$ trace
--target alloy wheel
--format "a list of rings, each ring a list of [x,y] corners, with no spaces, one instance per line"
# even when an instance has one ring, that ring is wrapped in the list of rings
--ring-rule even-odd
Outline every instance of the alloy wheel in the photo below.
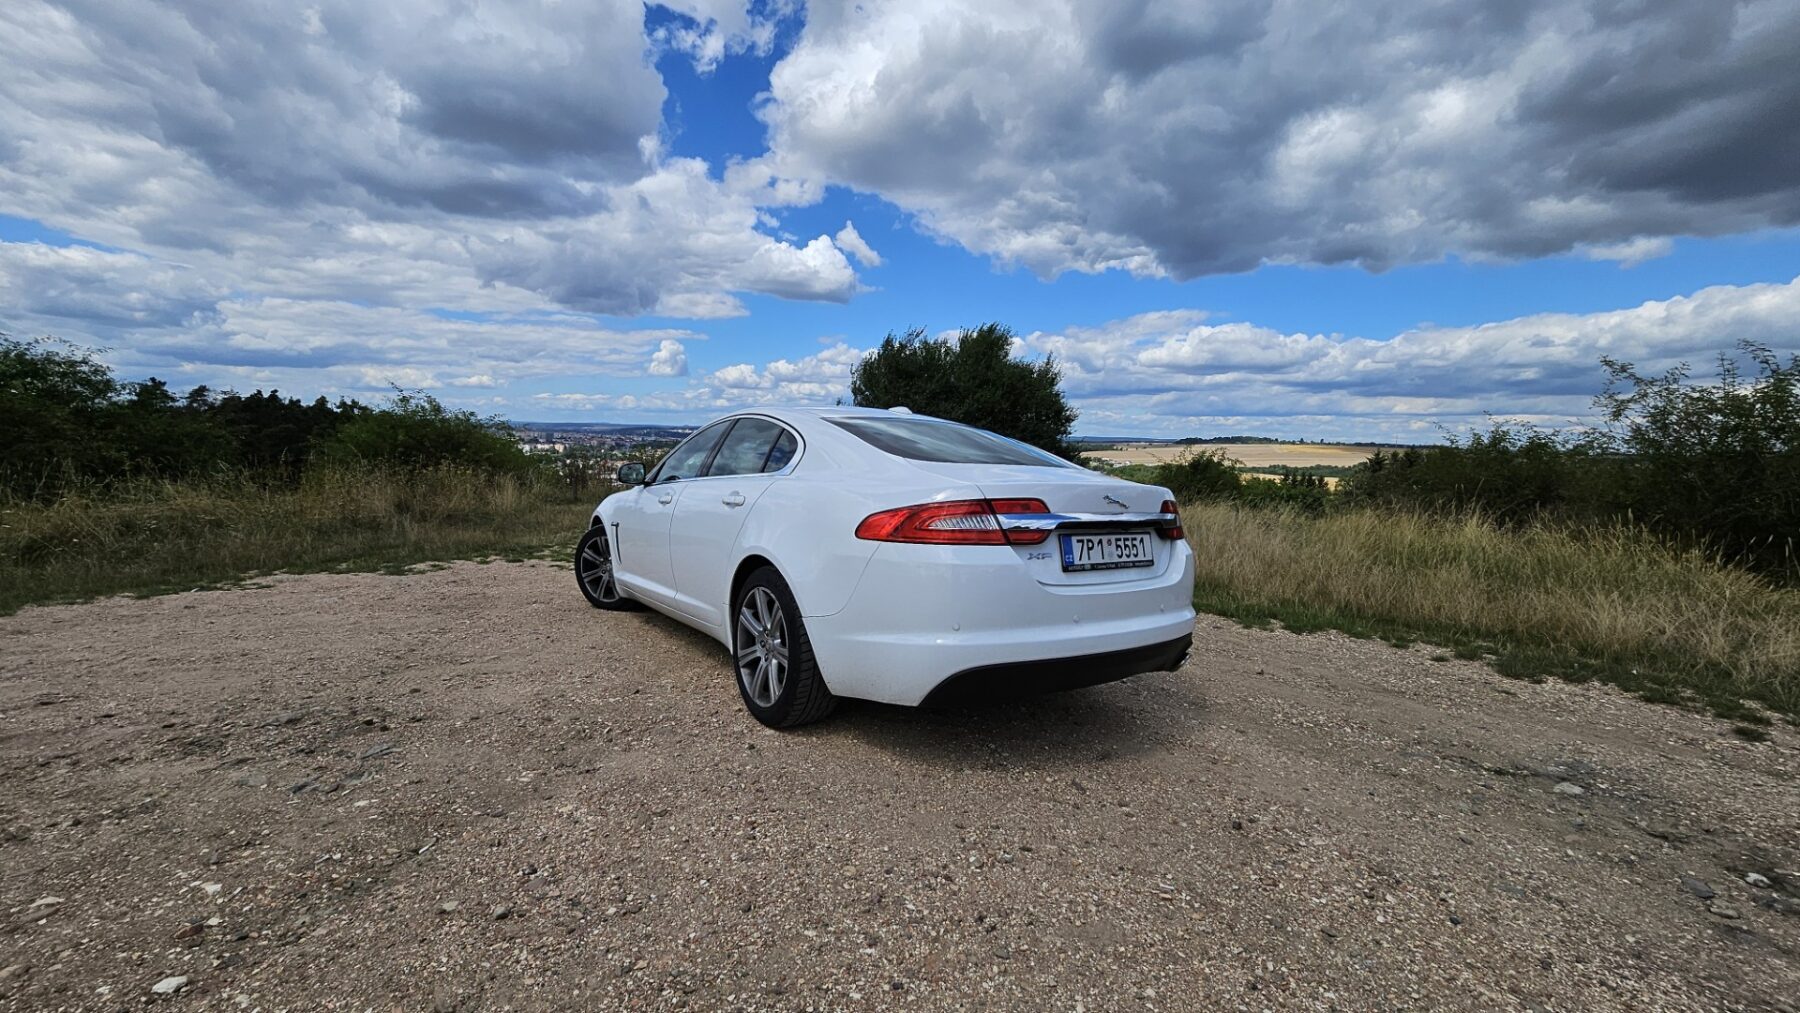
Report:
[[[779,601],[769,588],[759,586],[752,588],[741,604],[737,619],[737,665],[739,678],[748,697],[759,707],[772,707],[785,688],[789,667],[789,651],[786,619]]]
[[[620,596],[614,575],[609,543],[603,529],[585,543],[576,559],[577,575],[583,586],[595,600],[607,603],[617,602]]]

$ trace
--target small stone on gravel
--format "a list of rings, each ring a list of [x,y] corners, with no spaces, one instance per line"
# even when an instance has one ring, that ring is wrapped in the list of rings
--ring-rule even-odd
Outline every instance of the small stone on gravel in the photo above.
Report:
[[[189,978],[185,976],[170,976],[158,981],[150,990],[155,994],[166,995],[173,994],[186,987],[189,983]]]
[[[1556,785],[1553,790],[1555,793],[1571,797],[1581,796],[1585,793],[1583,788],[1573,783],[1564,781]]]
[[[1710,900],[1716,896],[1716,892],[1704,881],[1693,877],[1682,877],[1680,882],[1683,888],[1695,896],[1703,900]]]

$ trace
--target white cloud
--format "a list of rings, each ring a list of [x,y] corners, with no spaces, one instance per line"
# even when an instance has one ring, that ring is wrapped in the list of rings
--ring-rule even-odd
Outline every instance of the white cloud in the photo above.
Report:
[[[1590,314],[1537,314],[1466,327],[1422,327],[1382,339],[1282,332],[1246,322],[1212,323],[1204,311],[1176,310],[1140,314],[1101,325],[1027,334],[1016,343],[1018,355],[1054,355],[1063,370],[1063,387],[1081,413],[1077,432],[1098,435],[1260,435],[1315,439],[1437,441],[1449,430],[1484,427],[1490,416],[1555,427],[1592,417],[1592,399],[1604,385],[1601,356],[1628,361],[1652,373],[1686,361],[1703,380],[1739,338],[1792,352],[1800,325],[1800,277],[1788,283],[1712,287],[1684,296]],[[577,394],[545,396],[539,402],[569,410],[657,416],[693,421],[746,406],[848,402],[850,370],[868,353],[840,341],[808,357],[729,365],[699,377],[685,389],[645,395]]]
[[[1629,268],[1644,262],[1669,255],[1673,250],[1673,240],[1668,237],[1637,237],[1619,243],[1595,245],[1583,248],[1582,254],[1590,260],[1615,261],[1623,267]]]
[[[814,354],[794,359],[780,358],[759,367],[750,363],[732,364],[703,375],[682,390],[625,395],[607,392],[538,394],[533,399],[538,405],[574,411],[667,415],[686,420],[696,420],[743,407],[782,405],[823,405],[849,401],[849,382],[852,369],[868,353],[840,341]]]
[[[653,41],[690,57],[699,73],[711,73],[728,53],[752,53],[765,56],[770,50],[780,23],[797,12],[801,0],[775,0],[759,5],[750,4],[743,0],[659,0],[657,5],[683,14],[691,23],[666,26],[654,35]]]
[[[1585,314],[1537,314],[1468,327],[1423,327],[1381,339],[1281,332],[1245,322],[1209,323],[1203,314],[1178,311],[1139,315],[1096,327],[1032,333],[1020,342],[1026,354],[1055,354],[1063,367],[1065,388],[1082,411],[1081,430],[1217,435],[1222,432],[1337,438],[1390,438],[1423,427],[1479,425],[1487,413],[1555,426],[1591,416],[1591,401],[1604,384],[1601,356],[1627,361],[1653,373],[1687,361],[1704,377],[1716,358],[1741,338],[1792,351],[1800,325],[1800,277],[1789,283],[1714,287],[1625,309]]]
[[[858,263],[868,268],[879,267],[883,259],[860,235],[852,222],[846,221],[845,225],[834,237],[837,246],[855,257]]]
[[[679,341],[672,339],[664,339],[650,359],[647,372],[652,376],[675,377],[688,375],[688,364],[684,346]]]
[[[8,309],[0,328],[20,334],[53,334],[109,350],[103,356],[133,377],[152,372],[210,384],[279,382],[284,388],[333,394],[383,388],[391,381],[414,387],[492,388],[539,378],[569,375],[639,376],[645,369],[685,369],[684,343],[705,337],[684,329],[659,328],[628,330],[601,327],[585,316],[566,313],[494,314],[472,319],[419,310],[330,300],[248,296],[221,291],[195,272],[134,254],[88,248],[0,242],[0,304]]]

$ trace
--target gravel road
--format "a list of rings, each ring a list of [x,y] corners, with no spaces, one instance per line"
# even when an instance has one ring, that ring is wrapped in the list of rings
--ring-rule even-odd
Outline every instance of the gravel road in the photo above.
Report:
[[[1215,1010],[1792,1010],[1800,1000],[1800,742],[1792,727],[1750,744],[1717,720],[1638,702],[1606,688],[1507,681],[1479,665],[1332,635],[1292,636],[1202,619],[1185,668],[1065,696],[949,713],[855,705],[799,734],[764,731],[742,711],[721,649],[661,617],[592,611],[565,570],[546,564],[461,563],[423,574],[280,577],[261,587],[23,611],[0,628],[0,1009],[82,1009]]]

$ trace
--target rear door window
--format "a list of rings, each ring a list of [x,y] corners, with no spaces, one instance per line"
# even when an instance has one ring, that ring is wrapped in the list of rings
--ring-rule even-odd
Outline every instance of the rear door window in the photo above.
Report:
[[[902,458],[926,462],[1074,467],[1066,461],[1031,446],[994,433],[954,423],[921,419],[866,417],[829,418],[831,423],[882,451]]]
[[[767,472],[776,472],[787,466],[793,459],[798,449],[798,442],[795,436],[784,429],[770,451],[762,471]]]
[[[739,419],[721,445],[707,473],[708,477],[756,474],[765,470],[765,464],[780,438],[788,434],[777,423],[764,419],[748,417]]]

